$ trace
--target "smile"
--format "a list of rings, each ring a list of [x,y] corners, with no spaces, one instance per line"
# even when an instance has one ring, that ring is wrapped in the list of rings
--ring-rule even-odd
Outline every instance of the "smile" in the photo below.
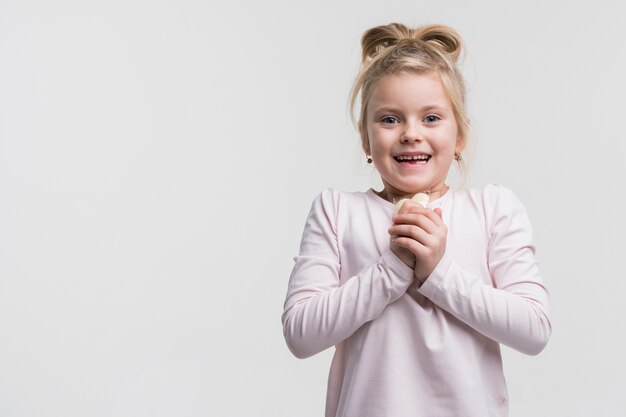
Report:
[[[417,155],[403,155],[393,156],[394,160],[401,164],[426,164],[431,157],[431,155],[423,154]]]

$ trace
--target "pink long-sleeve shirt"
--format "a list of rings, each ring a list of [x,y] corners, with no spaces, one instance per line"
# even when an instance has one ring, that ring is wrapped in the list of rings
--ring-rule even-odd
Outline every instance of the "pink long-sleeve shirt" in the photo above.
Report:
[[[527,354],[538,354],[548,342],[551,331],[548,309],[548,295],[537,267],[530,223],[524,208],[511,191],[499,184],[490,184],[481,190],[451,189],[441,197],[429,203],[429,208],[440,207],[448,230],[446,253],[421,287],[414,280],[412,270],[390,251],[388,230],[395,207],[372,191],[349,193],[326,189],[314,201],[306,223],[300,248],[290,279],[282,319],[287,344],[295,356],[303,359],[335,345],[328,383],[326,417],[368,417],[507,416],[508,398],[502,366],[499,342]]]

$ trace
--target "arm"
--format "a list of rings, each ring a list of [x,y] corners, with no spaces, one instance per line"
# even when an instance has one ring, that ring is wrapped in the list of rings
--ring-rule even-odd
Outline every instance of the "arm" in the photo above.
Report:
[[[282,318],[284,335],[289,348],[296,357],[303,358],[310,356],[337,344],[350,336],[364,324],[380,315],[386,306],[399,298],[413,281],[413,270],[405,265],[398,257],[388,250],[372,265],[340,285],[341,258],[338,249],[336,222],[336,197],[331,190],[325,190],[314,202],[304,229],[299,256],[295,258],[295,264],[291,275]]]
[[[527,354],[537,354],[544,348],[551,334],[551,326],[548,310],[548,294],[538,270],[532,243],[532,230],[523,206],[509,190],[496,186],[489,186],[494,188],[485,193],[486,214],[491,235],[488,250],[488,265],[493,285],[486,285],[482,278],[466,271],[445,255],[420,288],[420,292],[442,308],[479,332],[492,339]]]

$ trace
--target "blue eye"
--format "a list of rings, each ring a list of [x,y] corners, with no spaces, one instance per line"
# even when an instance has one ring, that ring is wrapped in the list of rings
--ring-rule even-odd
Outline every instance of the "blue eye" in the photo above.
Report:
[[[435,123],[441,119],[438,116],[434,115],[429,115],[425,117],[424,120],[427,123]]]
[[[399,123],[398,119],[392,116],[386,116],[382,118],[381,121],[386,124],[392,124]]]

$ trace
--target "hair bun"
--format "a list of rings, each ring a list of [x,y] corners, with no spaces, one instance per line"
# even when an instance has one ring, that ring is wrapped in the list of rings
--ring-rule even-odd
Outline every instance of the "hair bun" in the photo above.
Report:
[[[412,34],[410,29],[404,25],[399,23],[390,23],[392,24],[378,26],[370,29],[365,32],[361,38],[362,54],[362,62],[364,63],[379,54],[386,47],[396,44],[399,40],[411,38]]]
[[[414,29],[410,29],[405,25],[398,23],[390,23],[390,24],[378,26],[370,29],[365,32],[361,39],[362,53],[362,63],[364,64],[368,61],[376,56],[387,47],[394,45],[403,40],[420,41],[429,45],[450,58],[452,62],[456,62],[461,53],[462,47],[462,41],[460,36],[453,28],[443,25],[437,24],[427,25]]]
[[[431,25],[428,25],[415,29],[414,37],[436,48],[449,56],[454,63],[457,60],[461,53],[463,45],[461,37],[455,30],[448,26],[442,25],[435,24]]]

